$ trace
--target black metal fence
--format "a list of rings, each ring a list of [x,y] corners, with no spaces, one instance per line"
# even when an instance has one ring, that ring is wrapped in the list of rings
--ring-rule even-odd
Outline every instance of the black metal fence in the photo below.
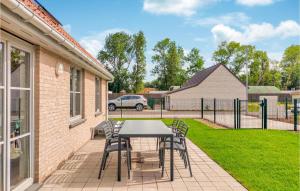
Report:
[[[147,98],[147,105],[142,111],[138,111],[134,108],[125,108],[121,107],[114,111],[109,111],[109,117],[112,118],[193,118],[204,119],[222,126],[235,129],[248,128],[274,129],[285,130],[297,130],[299,125],[299,104],[300,100],[290,100],[286,99],[285,102],[279,102],[265,98],[261,101],[257,101],[234,99],[211,99],[203,98],[199,99],[189,98],[185,98],[169,100],[168,98]]]

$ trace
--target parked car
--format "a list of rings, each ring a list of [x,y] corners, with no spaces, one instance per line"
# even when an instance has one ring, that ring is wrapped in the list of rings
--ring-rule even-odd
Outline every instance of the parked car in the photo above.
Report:
[[[108,107],[109,111],[114,111],[118,108],[134,108],[138,111],[142,111],[143,109],[147,107],[147,100],[144,96],[140,95],[123,95],[125,96],[121,96],[115,99],[111,100],[108,101]]]

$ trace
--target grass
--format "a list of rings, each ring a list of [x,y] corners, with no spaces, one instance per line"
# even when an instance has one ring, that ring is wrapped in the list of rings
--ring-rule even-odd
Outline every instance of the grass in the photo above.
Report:
[[[266,191],[299,190],[299,163],[299,133],[290,132],[284,131],[243,129],[239,130],[221,129],[215,129],[193,119],[183,119],[189,126],[188,138],[211,157],[215,161],[240,182],[249,190],[262,191],[262,190]],[[170,119],[162,119],[167,124],[171,124],[172,120]]]

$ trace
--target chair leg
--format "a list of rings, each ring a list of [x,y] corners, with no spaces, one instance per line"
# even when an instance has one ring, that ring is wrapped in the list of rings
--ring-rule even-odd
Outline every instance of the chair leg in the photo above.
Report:
[[[129,146],[127,146],[127,165],[128,175],[128,179],[130,179],[130,156],[129,151],[130,153],[129,149]]]
[[[105,158],[103,168],[103,171],[106,167],[107,160],[109,156],[109,152],[107,152]]]
[[[162,152],[162,176],[161,174],[162,178],[164,175],[165,161],[165,150],[163,147]]]
[[[159,138],[157,138],[156,145],[156,152],[158,150],[159,144]]]
[[[98,179],[100,179],[103,168],[105,158],[106,154],[106,153],[104,150],[102,158],[99,172],[98,177]]]
[[[131,155],[131,151],[129,151],[129,158],[130,162],[129,160],[130,164],[129,162],[130,168],[130,170],[132,170],[132,166]]]
[[[185,151],[181,151],[183,152],[182,157],[184,164],[185,168],[187,168],[187,160]]]
[[[163,167],[162,166],[163,156],[163,149],[159,149],[159,168]]]
[[[192,176],[192,171],[190,162],[187,148],[186,143],[185,144],[185,152],[187,160],[187,161],[189,168],[191,178]]]

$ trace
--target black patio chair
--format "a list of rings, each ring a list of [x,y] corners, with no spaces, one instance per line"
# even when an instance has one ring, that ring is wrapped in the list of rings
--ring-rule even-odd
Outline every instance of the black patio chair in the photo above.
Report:
[[[177,151],[179,151],[180,155],[182,158],[184,162],[185,168],[189,167],[190,176],[192,176],[192,172],[190,162],[185,138],[187,134],[188,130],[188,126],[182,121],[180,121],[178,126],[176,136],[173,137],[173,149]],[[164,173],[165,163],[165,151],[166,149],[170,150],[171,147],[170,140],[171,142],[170,138],[166,138],[168,139],[162,139],[162,141],[160,143],[159,156],[159,160],[160,160],[159,164],[162,168],[162,177]]]
[[[175,134],[173,135],[176,136],[178,126],[180,122],[180,120],[178,119],[173,119],[172,124],[168,126],[167,127],[171,129],[173,130],[171,131]],[[156,146],[156,150],[158,150],[159,146],[160,139],[158,137],[157,139]]]
[[[106,121],[106,125],[104,127],[104,132],[106,140],[104,148],[103,153],[102,159],[99,172],[98,179],[100,179],[102,171],[103,170],[105,169],[106,163],[110,153],[113,152],[118,151],[118,137],[113,137],[113,128],[112,128],[110,123]],[[127,153],[127,158],[128,174],[128,178],[130,178],[131,160],[131,152],[132,148],[128,139],[122,139],[121,142],[121,151],[126,151]]]

